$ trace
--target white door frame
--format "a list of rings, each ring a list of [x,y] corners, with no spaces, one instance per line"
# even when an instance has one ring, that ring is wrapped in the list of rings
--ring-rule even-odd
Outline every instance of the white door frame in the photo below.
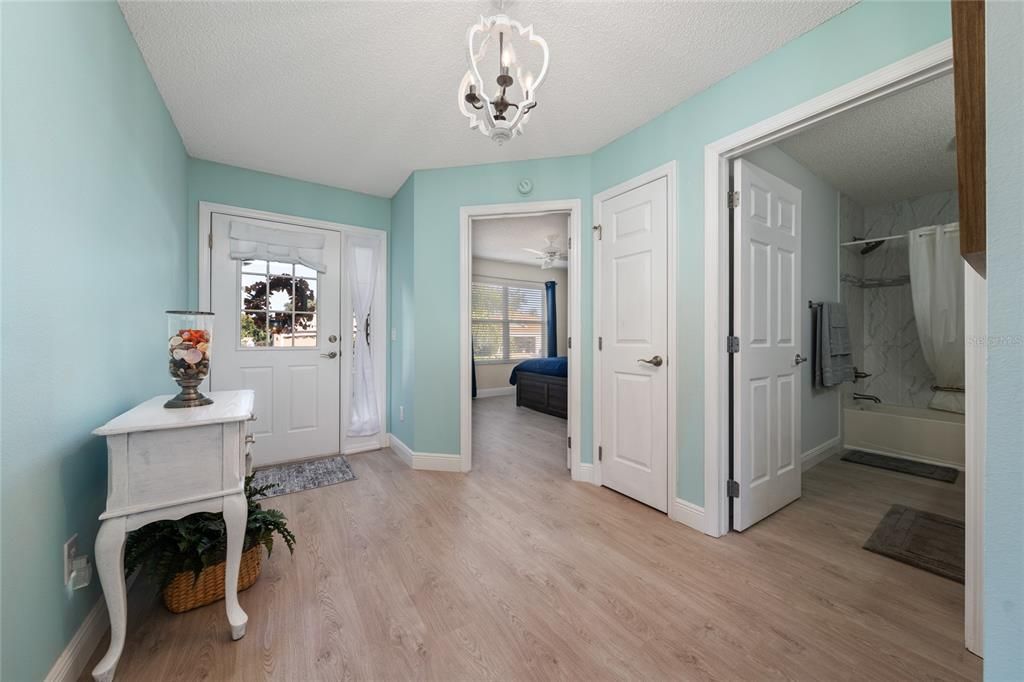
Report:
[[[728,421],[728,357],[725,340],[728,324],[730,267],[728,256],[729,210],[726,202],[729,185],[729,162],[754,150],[774,143],[850,109],[888,96],[951,73],[953,68],[952,40],[946,40],[705,146],[705,169],[704,288],[705,300],[704,381],[705,429],[704,444],[705,466],[705,512],[708,534],[719,538],[729,531],[728,499],[726,493],[730,435]],[[980,570],[974,570],[966,577],[966,622],[972,624],[969,633],[980,632],[981,615]],[[980,513],[968,514],[967,534],[968,566],[980,566]],[[977,457],[967,457],[967,489],[983,475]],[[977,365],[967,364],[967,384],[979,381]],[[965,296],[965,316],[971,320],[973,302]],[[980,651],[980,640],[966,642],[972,651]],[[980,507],[979,491],[975,488],[974,504]],[[969,415],[967,420],[978,420],[979,414]],[[983,423],[975,423],[974,429],[984,429]]]
[[[568,283],[569,322],[568,335],[572,343],[568,350],[568,434],[573,445],[569,452],[571,476],[573,480],[580,480],[581,412],[581,345],[582,339],[580,307],[581,281],[581,201],[577,199],[468,206],[460,208],[460,255],[459,278],[460,324],[460,470],[467,473],[472,467],[472,385],[471,352],[472,221],[477,218],[518,217],[555,212],[568,212],[570,241]]]
[[[678,455],[677,446],[677,403],[678,349],[676,327],[676,283],[678,256],[676,243],[678,227],[677,206],[677,178],[676,161],[671,161],[594,195],[593,200],[593,220],[596,226],[601,224],[601,207],[604,201],[662,178],[667,178],[667,245],[668,333],[666,358],[668,393],[667,475],[668,497],[668,514],[671,519],[701,530],[703,525],[698,509],[693,505],[677,498],[676,491]],[[601,467],[596,450],[601,441],[601,389],[600,354],[598,343],[601,327],[601,240],[594,240],[592,289],[593,297],[593,429],[594,456],[593,461],[593,484],[602,484]]]
[[[200,201],[198,207],[198,306],[200,310],[211,310],[211,259],[212,215],[216,213],[258,220],[263,220],[310,228],[329,230],[342,233],[341,266],[346,256],[347,236],[356,235],[378,239],[381,244],[381,261],[378,266],[378,280],[375,292],[374,309],[386,321],[388,313],[388,235],[386,231],[209,202]],[[348,422],[347,416],[351,398],[343,393],[340,397],[339,441],[342,454],[351,454],[387,447],[386,408],[388,401],[386,323],[382,333],[375,333],[371,342],[374,358],[378,406],[381,422],[380,432],[372,436],[349,437],[346,433]],[[339,334],[343,339],[347,330],[345,309],[351,305],[349,277],[343,272],[340,297],[342,330]],[[338,364],[340,376],[351,372],[352,350],[346,347]],[[343,387],[347,384],[342,381],[339,386]]]

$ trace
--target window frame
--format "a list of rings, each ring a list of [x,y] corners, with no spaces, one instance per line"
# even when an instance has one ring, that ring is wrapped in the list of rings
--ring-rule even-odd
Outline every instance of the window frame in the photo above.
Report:
[[[472,340],[472,327],[477,322],[501,324],[503,357],[496,359],[478,359],[473,351],[473,362],[478,365],[496,365],[517,364],[526,360],[546,357],[547,349],[547,337],[546,332],[548,320],[546,299],[545,283],[534,281],[478,275],[472,275],[470,285],[470,335]],[[509,288],[533,289],[539,291],[541,295],[540,346],[538,354],[528,357],[514,358],[510,357],[511,345],[510,324],[524,321],[509,318]],[[473,317],[473,286],[478,283],[499,286],[503,289],[503,319]]]
[[[265,352],[272,351],[298,351],[321,350],[321,338],[319,327],[320,320],[317,295],[322,284],[320,273],[316,273],[315,277],[296,274],[297,264],[290,263],[291,275],[277,273],[271,274],[271,264],[283,265],[287,262],[270,259],[254,258],[253,262],[261,261],[266,264],[262,274],[252,269],[246,270],[247,261],[237,260],[235,273],[237,301],[236,308],[240,316],[236,323],[235,342],[236,350]],[[291,316],[293,331],[296,316],[311,316],[314,326],[312,330],[315,334],[315,346],[294,346],[294,331],[291,345],[286,346],[262,345],[247,346],[242,343],[242,326],[241,317],[249,313],[261,314],[265,316],[265,327],[269,332],[271,316],[276,314]],[[314,308],[313,312],[292,310],[276,310],[272,308],[271,301],[270,281],[272,277],[288,277],[291,282],[290,300],[294,305],[297,280],[314,281],[313,298]],[[266,301],[264,310],[257,310],[245,307],[243,282],[246,276],[263,278],[266,284]]]

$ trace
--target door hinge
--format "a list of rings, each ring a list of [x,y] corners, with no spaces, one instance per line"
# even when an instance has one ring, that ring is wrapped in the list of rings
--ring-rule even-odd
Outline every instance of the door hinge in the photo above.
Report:
[[[601,224],[597,224],[593,226],[593,230],[598,240],[602,240],[602,235],[603,229]]]
[[[726,348],[727,352],[731,354],[738,353],[740,349],[739,337],[730,335],[727,338]]]
[[[730,498],[739,498],[739,485],[738,481],[731,479],[727,481],[727,496]]]
[[[603,337],[599,336],[598,339],[598,349],[600,352],[603,348]]]
[[[731,209],[738,208],[740,204],[740,193],[737,191],[729,191],[727,197],[728,207]]]
[[[213,243],[212,230],[208,235],[208,248],[212,249],[213,245]]]
[[[572,237],[570,236],[567,241],[567,249],[571,250],[572,248]]]
[[[571,449],[572,447],[571,435],[568,437],[567,438],[567,445],[568,449]]]
[[[567,337],[567,348],[571,349],[572,347],[572,337],[570,336],[571,337]]]
[[[603,460],[603,450],[602,446],[598,446],[598,460],[601,461]]]

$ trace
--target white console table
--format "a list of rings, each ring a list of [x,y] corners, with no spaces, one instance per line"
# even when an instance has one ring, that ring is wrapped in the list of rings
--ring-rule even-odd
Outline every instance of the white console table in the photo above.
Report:
[[[97,568],[110,617],[111,635],[108,651],[93,670],[93,679],[105,682],[112,680],[125,643],[127,610],[123,562],[126,534],[156,520],[176,519],[198,512],[223,512],[227,530],[226,609],[233,640],[245,635],[247,616],[238,603],[237,583],[247,517],[247,502],[244,495],[244,477],[251,468],[249,423],[253,418],[254,393],[250,390],[209,392],[214,404],[195,408],[168,409],[162,406],[171,396],[159,396],[145,402],[96,429],[93,434],[106,437],[108,453],[108,495],[95,546]]]

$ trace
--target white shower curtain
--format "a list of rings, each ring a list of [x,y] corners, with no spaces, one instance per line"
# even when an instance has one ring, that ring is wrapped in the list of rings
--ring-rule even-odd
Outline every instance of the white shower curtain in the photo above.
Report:
[[[964,304],[964,264],[959,251],[959,223],[951,223],[946,225],[926,227],[912,230],[908,233],[910,275],[914,314],[925,361],[935,376],[937,386],[963,388],[965,375]],[[964,413],[964,394],[960,392],[940,390],[935,392],[929,406],[934,409]]]
[[[347,266],[349,271],[352,295],[353,311],[356,321],[356,336],[354,345],[351,412],[348,436],[366,436],[378,433],[381,428],[377,400],[374,365],[366,330],[367,318],[371,314],[378,268],[379,240],[351,236],[348,240]],[[378,333],[383,329],[384,321],[376,321],[370,325]]]

